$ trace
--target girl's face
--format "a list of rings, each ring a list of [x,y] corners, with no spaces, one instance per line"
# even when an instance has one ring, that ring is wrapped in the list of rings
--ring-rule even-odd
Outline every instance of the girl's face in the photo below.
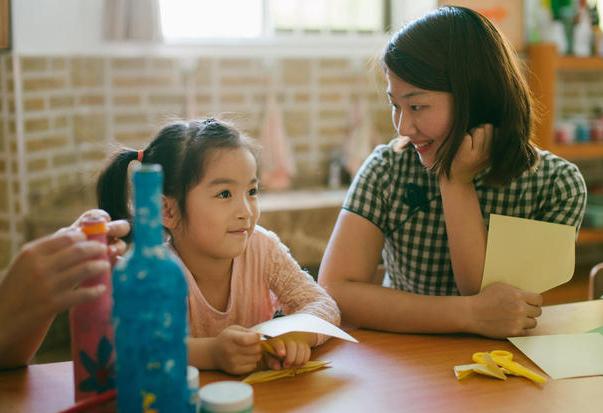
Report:
[[[215,258],[234,258],[243,252],[259,218],[257,166],[254,156],[245,148],[234,148],[230,149],[219,149],[208,156],[205,174],[201,181],[188,192],[186,200],[187,220],[181,220],[173,236],[179,238],[178,243],[186,248],[191,248],[196,253]]]
[[[448,135],[452,125],[453,103],[452,93],[440,92],[421,89],[410,84],[401,79],[390,70],[386,69],[386,75],[388,86],[387,92],[392,109],[392,121],[398,135],[408,137],[411,143],[419,155],[421,162],[425,167],[430,168],[434,165],[437,151]]]

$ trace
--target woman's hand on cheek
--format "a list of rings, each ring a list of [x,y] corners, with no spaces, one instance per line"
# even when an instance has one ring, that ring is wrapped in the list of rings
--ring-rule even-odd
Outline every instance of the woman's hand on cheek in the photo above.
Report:
[[[450,181],[456,183],[467,184],[471,183],[475,176],[488,165],[493,132],[493,126],[489,123],[475,128],[465,135],[452,163],[451,168]]]

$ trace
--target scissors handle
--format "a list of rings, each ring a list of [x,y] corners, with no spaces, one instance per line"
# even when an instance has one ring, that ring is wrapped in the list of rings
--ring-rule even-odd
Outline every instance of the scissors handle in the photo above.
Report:
[[[537,383],[542,384],[547,382],[546,378],[536,373],[511,359],[505,358],[497,358],[493,358],[497,364],[502,367],[508,370],[512,373],[521,376],[525,377]]]

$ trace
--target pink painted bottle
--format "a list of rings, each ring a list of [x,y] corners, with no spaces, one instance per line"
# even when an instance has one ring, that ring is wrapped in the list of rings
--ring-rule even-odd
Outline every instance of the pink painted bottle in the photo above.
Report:
[[[112,299],[111,284],[111,271],[107,272],[97,277],[86,280],[80,284],[80,287],[89,287],[104,284],[107,290],[97,299],[74,306],[69,312],[71,339],[71,349],[74,372],[74,386],[75,400],[78,401],[115,388],[115,375],[114,366],[115,360],[114,339],[111,316]],[[87,235],[87,239],[107,244],[107,225],[104,219],[97,217],[84,218],[80,226],[82,231]],[[105,252],[100,258],[110,260]]]

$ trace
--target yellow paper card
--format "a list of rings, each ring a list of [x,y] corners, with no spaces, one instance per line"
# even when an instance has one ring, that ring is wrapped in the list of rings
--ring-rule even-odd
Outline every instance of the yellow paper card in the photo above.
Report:
[[[486,256],[482,281],[482,289],[495,282],[503,282],[524,290],[537,293],[541,293],[566,282],[571,279],[574,271],[575,259],[575,242],[576,232],[573,226],[538,221],[500,215],[491,214],[488,234]]]
[[[269,320],[252,327],[252,329],[268,337],[276,337],[286,333],[297,332],[303,332],[320,334],[338,338],[357,343],[358,341],[350,335],[345,332],[334,325],[320,318],[313,315],[302,313],[297,313]]]
[[[300,367],[277,370],[267,370],[254,372],[241,381],[245,382],[243,383],[252,384],[266,382],[294,376],[318,370],[328,366],[329,362],[330,361],[310,360]]]
[[[558,379],[599,375],[603,375],[603,335],[596,333],[584,333],[580,334],[566,334],[537,336],[515,337],[507,338],[512,343],[553,379]]]

